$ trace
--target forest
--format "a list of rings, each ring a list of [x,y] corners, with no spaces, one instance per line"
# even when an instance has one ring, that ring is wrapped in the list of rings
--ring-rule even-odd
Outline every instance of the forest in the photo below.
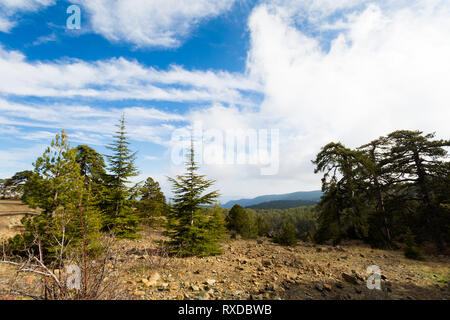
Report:
[[[1,181],[1,193],[4,198],[19,198],[30,207],[41,209],[41,214],[23,219],[24,231],[9,240],[6,247],[9,255],[19,257],[32,254],[51,264],[77,252],[78,256],[95,256],[103,252],[99,240],[105,233],[117,238],[138,239],[142,225],[163,229],[171,253],[183,256],[207,256],[221,254],[221,243],[237,237],[252,239],[267,237],[277,244],[292,246],[299,241],[338,244],[345,239],[363,240],[375,248],[396,249],[403,246],[407,257],[422,259],[421,244],[430,242],[443,251],[450,239],[450,164],[447,160],[450,140],[435,140],[435,135],[414,131],[397,131],[354,149],[347,148],[341,143],[330,143],[322,148],[313,161],[316,173],[322,175],[322,197],[319,203],[287,209],[246,208],[236,205],[230,210],[218,207],[219,191],[213,188],[215,181],[199,174],[193,144],[188,153],[184,174],[169,179],[172,184],[173,198],[167,200],[158,183],[150,177],[141,183],[130,185],[130,179],[139,173],[135,165],[136,153],[130,150],[125,121],[123,116],[105,157],[86,144],[72,148],[65,130],[60,132],[33,165],[35,170],[19,172],[12,177]]]

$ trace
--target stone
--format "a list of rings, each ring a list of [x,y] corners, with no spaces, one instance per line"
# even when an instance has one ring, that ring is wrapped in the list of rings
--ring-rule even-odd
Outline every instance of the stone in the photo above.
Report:
[[[156,272],[152,274],[148,280],[148,286],[156,286],[158,282],[161,278],[160,274],[157,272]]]
[[[327,284],[323,284],[323,286],[327,291],[331,291],[332,289],[331,285]]]
[[[216,280],[212,279],[207,279],[204,283],[205,285],[212,286],[216,283]]]
[[[318,291],[323,292],[324,288],[324,287],[321,283],[317,283],[316,282],[315,287]]]
[[[262,244],[265,242],[263,240],[259,239],[257,241],[258,244]]]
[[[233,291],[232,295],[236,297],[241,295],[243,292],[239,290],[234,290],[236,291]]]
[[[267,284],[265,288],[265,291],[275,291],[276,289],[275,285],[273,285]]]
[[[210,297],[208,293],[206,292],[201,292],[195,295],[196,299],[201,300],[208,300]]]
[[[134,295],[141,297],[144,296],[145,293],[142,291],[136,290],[134,293]]]
[[[352,284],[358,284],[358,279],[354,275],[346,273],[342,273],[342,278],[346,281]]]
[[[273,263],[269,260],[263,259],[262,261],[262,265],[265,267],[270,267],[272,264]]]
[[[136,286],[137,285],[136,281],[134,281],[131,280],[127,282],[133,286]]]
[[[168,290],[169,286],[169,284],[167,283],[162,283],[160,287],[157,289],[160,291],[164,291]]]

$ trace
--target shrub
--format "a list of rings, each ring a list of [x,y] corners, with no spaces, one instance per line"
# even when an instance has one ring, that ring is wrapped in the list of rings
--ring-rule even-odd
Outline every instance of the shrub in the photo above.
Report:
[[[423,254],[421,250],[417,247],[415,241],[415,237],[409,228],[408,228],[405,234],[404,239],[406,246],[404,249],[404,254],[406,258],[417,260],[423,260]]]
[[[297,244],[296,233],[295,227],[292,223],[288,222],[289,223],[284,223],[281,229],[277,235],[275,236],[274,241],[279,244],[287,246],[293,246]]]
[[[257,221],[254,215],[249,212],[241,206],[236,204],[232,208],[229,213],[226,219],[228,229],[236,232],[241,235],[245,239],[252,239],[258,237],[258,226]]]

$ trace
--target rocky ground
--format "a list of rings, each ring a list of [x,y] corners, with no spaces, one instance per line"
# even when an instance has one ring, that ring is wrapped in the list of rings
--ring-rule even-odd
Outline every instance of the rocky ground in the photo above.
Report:
[[[158,251],[148,240],[160,238],[159,232],[147,232],[147,237],[137,242],[123,242],[121,246],[122,253],[120,258],[129,266],[123,281],[128,291],[139,299],[303,299],[450,299],[450,260],[448,256],[428,256],[426,261],[414,261],[404,258],[402,251],[392,251],[374,250],[362,244],[349,243],[334,247],[328,246],[318,246],[302,243],[294,247],[284,247],[274,244],[267,239],[251,240],[234,240],[224,245],[224,254],[216,257],[200,258],[176,258],[150,254]],[[377,265],[381,271],[381,290],[371,290],[367,288],[367,279],[371,274],[367,273],[367,267]]]
[[[231,240],[223,245],[224,255],[204,258],[182,258],[169,256],[165,248],[156,243],[163,238],[161,230],[146,229],[142,233],[142,238],[134,241],[122,240],[116,242],[113,249],[114,259],[117,263],[115,268],[120,280],[116,285],[124,293],[119,296],[124,299],[298,299],[336,299],[340,300],[361,299],[450,299],[450,257],[442,255],[428,255],[424,262],[405,259],[401,250],[395,251],[375,250],[361,243],[351,242],[334,247],[330,246],[316,246],[305,242],[293,247],[283,247],[272,243],[269,239],[247,240]],[[367,288],[367,268],[373,265],[378,266],[381,271],[380,290]],[[0,292],[7,290],[8,280],[15,276],[13,267],[0,264]],[[17,278],[25,291],[39,283],[39,279],[29,274],[19,274]],[[7,231],[9,236],[18,227],[10,228],[4,220],[1,232]],[[17,298],[17,296],[3,295],[0,299]],[[0,216],[0,223],[4,218]]]

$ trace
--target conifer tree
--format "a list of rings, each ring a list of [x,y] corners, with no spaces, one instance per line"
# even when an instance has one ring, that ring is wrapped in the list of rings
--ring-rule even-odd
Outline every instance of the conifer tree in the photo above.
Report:
[[[75,149],[76,153],[76,161],[80,168],[80,173],[84,180],[84,186],[85,190],[83,200],[82,198],[84,218],[86,221],[86,231],[88,238],[89,247],[93,250],[100,250],[99,241],[100,233],[90,233],[89,228],[101,229],[102,225],[102,210],[105,202],[104,198],[107,191],[106,180],[107,182],[106,166],[102,155],[92,148],[86,145],[80,145]]]
[[[398,177],[396,182],[401,182],[411,196],[407,197],[413,202],[419,200],[421,204],[417,211],[419,212],[419,219],[418,224],[422,226],[421,235],[421,241],[429,236],[442,248],[444,240],[445,226],[448,217],[440,205],[444,199],[444,201],[449,199],[448,193],[444,192],[444,196],[439,192],[442,186],[449,185],[450,167],[449,163],[445,161],[448,156],[448,152],[446,148],[450,147],[450,140],[435,140],[435,133],[425,134],[420,131],[399,130],[388,135],[388,138],[392,145],[388,158],[390,165],[390,171]]]
[[[143,186],[139,188],[140,201],[138,201],[136,205],[140,219],[144,223],[151,225],[155,225],[161,216],[166,215],[168,208],[166,203],[166,199],[162,191],[158,182],[149,177],[145,182]]]
[[[112,151],[112,154],[106,156],[109,163],[109,168],[110,174],[107,182],[108,186],[108,193],[107,202],[105,210],[105,222],[104,229],[114,232],[118,237],[125,238],[137,238],[136,232],[138,227],[138,218],[132,207],[132,202],[130,199],[131,194],[130,189],[127,185],[130,181],[131,177],[137,176],[138,172],[135,166],[136,153],[130,150],[125,124],[125,117],[123,114],[117,126],[119,128],[114,137],[114,142],[106,148]]]
[[[285,246],[293,246],[297,244],[296,234],[296,230],[294,226],[291,222],[287,222],[283,223],[282,227],[278,234],[276,235],[274,240],[275,242]]]
[[[83,211],[83,201],[86,197],[86,191],[80,169],[76,161],[76,151],[70,147],[67,134],[63,131],[56,136],[44,153],[34,164],[35,168],[33,174],[25,185],[26,195],[24,202],[34,208],[38,207],[42,209],[42,213],[32,218],[27,218],[23,220],[25,232],[17,236],[10,241],[11,248],[17,251],[26,248],[39,252],[47,261],[64,256],[68,248],[76,248],[83,243],[85,236],[92,240],[98,236],[99,226],[87,210]]]
[[[322,190],[325,194],[319,204],[322,208],[320,216],[321,224],[324,228],[320,228],[316,238],[318,240],[333,239],[336,244],[349,232],[353,233],[359,238],[366,236],[367,231],[364,221],[361,194],[357,192],[361,187],[364,182],[361,178],[364,172],[364,166],[366,159],[363,152],[350,149],[339,143],[332,142],[323,147],[313,162],[316,166],[315,173],[324,172],[322,180]],[[334,231],[327,226],[331,223],[336,224],[338,227]],[[332,232],[332,234],[325,235],[324,230]],[[349,222],[344,227],[344,217]]]
[[[168,178],[173,184],[173,191],[174,195],[171,213],[169,216],[168,229],[167,235],[171,238],[170,244],[175,252],[185,256],[206,256],[220,253],[219,243],[220,239],[218,230],[221,228],[218,217],[210,214],[203,206],[213,204],[219,196],[218,191],[214,191],[205,193],[216,181],[205,178],[207,177],[196,172],[199,168],[195,161],[193,140],[187,156],[186,167],[186,173],[175,178]]]
[[[247,210],[241,206],[236,203],[231,209],[226,219],[227,223],[227,227],[231,230],[235,231],[240,234],[243,238],[247,239],[256,238],[258,235],[258,226],[255,217]]]

